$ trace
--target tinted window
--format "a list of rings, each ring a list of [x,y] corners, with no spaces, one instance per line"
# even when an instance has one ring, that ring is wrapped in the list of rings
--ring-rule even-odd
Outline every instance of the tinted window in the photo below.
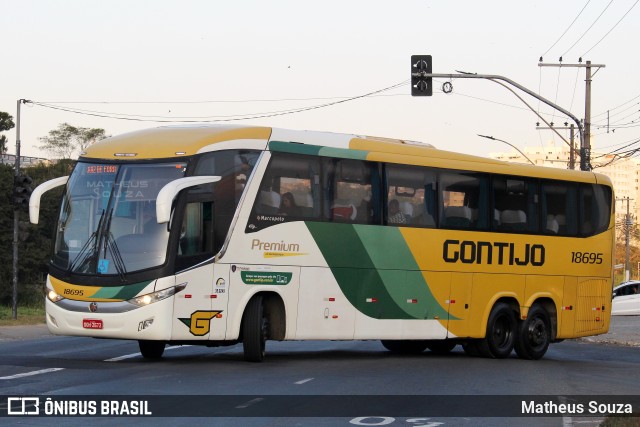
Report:
[[[325,159],[323,178],[324,186],[324,204],[325,208],[323,214],[324,218],[331,221],[340,222],[366,224],[380,224],[379,202],[380,189],[377,164],[358,160],[346,159]]]
[[[578,215],[577,214],[577,185],[572,183],[558,182],[549,182],[543,181],[541,188],[541,201],[543,229],[548,231],[557,230],[555,234],[572,236],[577,234]]]
[[[493,214],[490,216],[494,230],[509,232],[537,232],[539,228],[538,225],[538,219],[537,186],[534,180],[519,177],[493,176],[493,193],[494,207]]]
[[[489,225],[488,206],[487,176],[482,174],[467,172],[444,172],[439,175],[440,201],[441,210],[439,224],[443,228],[480,229],[487,229]]]
[[[393,225],[405,225],[423,227],[436,227],[436,210],[437,194],[436,175],[433,170],[425,168],[403,166],[390,164],[386,166],[387,198],[386,224]]]

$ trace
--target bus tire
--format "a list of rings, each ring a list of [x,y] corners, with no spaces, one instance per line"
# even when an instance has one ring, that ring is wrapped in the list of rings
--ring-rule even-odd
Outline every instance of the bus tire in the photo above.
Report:
[[[244,357],[245,361],[254,362],[263,362],[265,355],[265,346],[269,331],[269,323],[265,314],[261,295],[251,299],[246,308],[243,319],[243,343]]]
[[[421,340],[381,340],[382,345],[388,350],[394,353],[403,354],[418,354],[423,352],[426,350],[428,342]]]
[[[551,323],[549,315],[545,309],[540,304],[534,304],[529,311],[526,319],[520,322],[517,336],[515,344],[515,349],[518,356],[523,359],[533,360],[537,360],[543,357],[547,350],[551,341]]]
[[[518,326],[515,314],[511,307],[506,303],[502,302],[498,302],[493,307],[487,322],[487,328],[485,338],[478,342],[478,350],[483,357],[502,359],[508,357],[513,351],[516,339]]]
[[[441,355],[447,354],[453,350],[456,347],[457,343],[449,340],[444,340],[440,341],[430,341],[426,347],[433,353]]]
[[[145,359],[160,359],[163,355],[166,343],[162,341],[142,340],[138,340],[140,352]]]

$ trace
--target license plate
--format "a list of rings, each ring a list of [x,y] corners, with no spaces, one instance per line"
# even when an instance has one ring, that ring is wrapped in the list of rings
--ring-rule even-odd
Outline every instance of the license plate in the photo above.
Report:
[[[83,319],[83,328],[88,329],[103,329],[103,321],[98,319]]]

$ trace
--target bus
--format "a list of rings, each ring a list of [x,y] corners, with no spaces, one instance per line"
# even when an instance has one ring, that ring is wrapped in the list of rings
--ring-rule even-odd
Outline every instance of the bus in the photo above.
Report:
[[[108,138],[85,149],[69,177],[56,178],[37,187],[30,198],[30,222],[38,223],[40,198],[49,189],[64,185],[46,285],[46,322],[52,334],[136,340],[144,358],[161,358],[167,344],[217,346],[242,343],[244,360],[258,362],[265,358],[266,340],[379,340],[386,349],[395,353],[448,352],[460,344],[468,355],[493,358],[516,356],[525,359],[541,359],[551,343],[608,332],[613,279],[614,197],[611,181],[601,174],[517,164],[441,150],[424,143],[365,136],[261,127],[200,125],[155,128]]]

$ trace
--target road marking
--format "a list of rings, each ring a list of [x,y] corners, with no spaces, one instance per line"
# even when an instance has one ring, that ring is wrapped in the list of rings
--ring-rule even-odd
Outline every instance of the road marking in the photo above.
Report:
[[[65,368],[49,368],[45,369],[34,371],[4,377],[0,377],[0,380],[8,380],[26,377],[36,375],[53,372],[62,370]]]
[[[313,380],[315,378],[309,378],[295,382],[295,384],[299,384],[298,385],[306,383]]]
[[[236,409],[243,409],[248,407],[252,405],[260,402],[264,400],[264,398],[256,398],[242,404],[238,406],[236,406]]]
[[[104,360],[104,362],[114,362],[132,358],[136,357],[141,356],[141,352],[136,352],[138,353],[134,353],[116,357],[109,359]],[[166,347],[164,351],[171,350],[183,347],[190,347],[190,345],[183,345],[181,346],[174,346]]]

